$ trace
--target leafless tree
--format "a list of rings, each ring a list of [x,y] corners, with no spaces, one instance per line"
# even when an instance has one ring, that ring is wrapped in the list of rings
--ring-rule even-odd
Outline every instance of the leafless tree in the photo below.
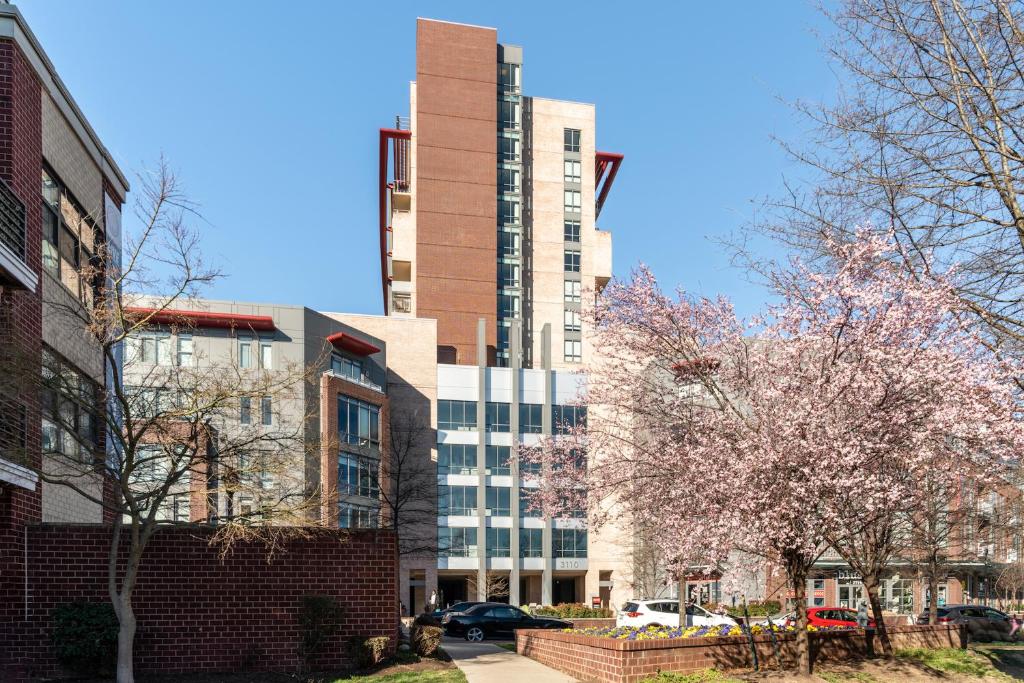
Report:
[[[407,410],[395,409],[388,412],[388,444],[386,461],[370,476],[377,477],[376,486],[380,491],[383,525],[394,530],[397,536],[400,555],[433,555],[437,552],[436,523],[437,468],[430,456],[432,444],[437,441],[428,416]]]
[[[309,373],[301,366],[259,370],[192,359],[192,363],[158,362],[136,366],[139,354],[164,352],[138,336],[158,323],[172,332],[188,330],[189,320],[175,318],[173,311],[189,307],[189,300],[221,275],[203,261],[197,232],[189,225],[195,211],[164,160],[153,174],[141,177],[135,210],[140,229],[125,240],[122,260],[99,244],[93,263],[83,268],[83,281],[89,283],[90,297],[73,301],[57,288],[44,289],[46,314],[60,317],[60,328],[73,331],[85,353],[101,355],[106,369],[119,368],[124,353],[126,372],[109,371],[103,389],[68,369],[51,354],[45,354],[41,372],[37,357],[5,355],[6,372],[16,372],[23,386],[38,386],[44,401],[44,451],[41,467],[25,452],[24,461],[46,483],[68,488],[104,509],[113,523],[107,570],[108,593],[119,623],[116,674],[119,683],[133,682],[133,646],[137,623],[132,604],[140,563],[152,536],[162,527],[190,522],[206,506],[202,521],[216,521],[214,539],[228,546],[236,540],[260,537],[272,545],[289,533],[302,533],[318,503],[303,493],[302,476],[304,420],[252,420],[252,426],[237,426],[244,401],[256,406],[265,398],[275,407],[301,398]],[[106,452],[64,445],[87,424],[106,435]],[[131,293],[143,290],[170,292],[147,300],[144,308]],[[188,502],[188,514],[172,506],[174,501]],[[227,504],[226,500],[249,501],[247,506]]]
[[[486,574],[484,590],[483,594],[487,600],[506,598],[510,595],[509,582],[509,575],[498,572],[487,572]],[[476,574],[472,574],[467,581],[467,595],[474,596],[480,595],[478,588],[478,578]]]
[[[869,221],[880,230],[893,231],[902,246],[905,267],[923,278],[956,262],[960,271],[958,293],[964,310],[983,324],[994,346],[1019,357],[1024,346],[1024,208],[1022,193],[1024,158],[1024,5],[1008,0],[843,0],[835,10],[825,10],[836,30],[826,50],[840,67],[844,86],[835,105],[797,104],[815,131],[810,139],[783,147],[813,172],[809,184],[791,183],[785,196],[771,200],[757,227],[806,253],[817,254],[825,239],[851,240],[854,228]]]

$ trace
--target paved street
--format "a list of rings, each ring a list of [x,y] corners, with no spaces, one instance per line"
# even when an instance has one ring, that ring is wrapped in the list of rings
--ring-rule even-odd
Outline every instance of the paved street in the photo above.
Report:
[[[568,676],[528,658],[501,648],[493,642],[471,643],[460,638],[443,637],[442,647],[453,658],[454,662],[465,675],[469,683],[574,683],[574,679]]]

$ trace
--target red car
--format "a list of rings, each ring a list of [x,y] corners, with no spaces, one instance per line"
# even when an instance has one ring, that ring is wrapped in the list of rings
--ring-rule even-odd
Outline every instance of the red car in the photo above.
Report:
[[[857,613],[854,609],[831,607],[813,607],[807,609],[808,624],[817,627],[857,627]],[[796,625],[795,617],[789,617],[786,621],[786,625]],[[868,626],[873,629],[875,625],[874,619],[868,618]]]

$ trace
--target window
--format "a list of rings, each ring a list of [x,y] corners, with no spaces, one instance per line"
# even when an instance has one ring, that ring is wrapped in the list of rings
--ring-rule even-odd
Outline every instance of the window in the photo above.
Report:
[[[56,278],[82,302],[90,306],[101,278],[95,278],[90,282],[80,273],[83,267],[98,267],[100,263],[96,257],[98,243],[102,243],[102,236],[86,213],[54,175],[46,169],[41,169],[42,214],[42,261],[44,270]]]
[[[498,263],[498,285],[501,287],[512,288],[516,288],[520,286],[520,266],[515,264]]]
[[[521,117],[521,103],[517,101],[507,101],[501,100],[499,104],[498,121],[499,127],[507,129],[519,129]]]
[[[575,505],[577,501],[572,501],[566,496],[560,496],[559,505],[559,512],[558,516],[561,518],[586,519],[586,510],[582,507],[570,507],[571,505]]]
[[[577,190],[564,190],[564,208],[565,212],[573,213],[577,213],[581,212],[581,192]]]
[[[438,511],[440,515],[449,516],[477,516],[477,486],[438,486]]]
[[[507,137],[498,137],[499,161],[510,162],[516,162],[520,161],[521,153],[521,144],[519,138]]]
[[[582,358],[582,342],[577,340],[564,340],[564,360],[567,362],[581,362]]]
[[[99,387],[88,377],[44,347],[41,366],[42,388],[40,396],[41,412],[42,448],[44,452],[57,453],[87,461],[92,460],[92,453],[101,451],[103,428],[103,408],[99,395]]]
[[[570,182],[577,183],[581,182],[581,162],[578,160],[564,160],[564,182]]]
[[[543,406],[539,404],[531,404],[521,403],[519,406],[519,427],[521,433],[541,433],[542,429],[542,412]]]
[[[487,474],[498,476],[506,476],[510,474],[510,454],[511,448],[508,446],[498,446],[490,445],[486,447],[486,462]]]
[[[564,283],[564,296],[566,302],[581,302],[581,290],[582,286],[580,281],[571,280],[566,280]]]
[[[153,418],[174,408],[171,390],[163,388],[137,387],[127,387],[136,417]]]
[[[520,314],[520,296],[512,294],[499,294],[498,298],[499,302],[498,315],[502,318],[518,318]]]
[[[499,231],[498,235],[499,249],[499,256],[506,258],[517,258],[520,254],[520,234],[503,231]]]
[[[580,139],[581,131],[576,129],[564,129],[564,151],[571,152],[580,152]]]
[[[438,474],[450,474],[457,475],[462,474],[477,474],[477,446],[470,444],[438,444]]]
[[[499,168],[498,185],[499,192],[505,193],[518,194],[520,191],[520,173],[517,169]]]
[[[519,64],[505,63],[498,63],[498,83],[503,92],[518,92],[520,87],[520,71],[521,67]]]
[[[587,534],[586,530],[576,529],[562,529],[556,528],[552,530],[552,553],[554,557],[583,558],[587,557]]]
[[[332,354],[331,363],[331,368],[332,372],[340,376],[359,382],[363,381],[364,368],[361,361],[348,358],[336,354]]]
[[[562,405],[554,405],[552,408],[552,424],[554,433],[559,434],[563,434],[567,433],[577,426],[584,426],[586,422],[586,406]]]
[[[339,528],[376,528],[377,524],[377,508],[344,502],[339,504]]]
[[[497,350],[507,352],[510,348],[510,341],[509,339],[510,329],[509,325],[499,323],[497,327]]]
[[[509,415],[510,405],[506,403],[501,403],[487,402],[486,407],[485,429],[489,432],[510,432],[510,419]]]
[[[564,330],[578,332],[581,330],[581,314],[579,311],[569,310],[564,310]]]
[[[464,528],[460,527],[440,527],[438,531],[438,553],[440,557],[477,557],[477,528],[473,527]]]
[[[263,369],[272,369],[273,366],[272,361],[273,356],[272,351],[272,340],[266,339],[261,339],[259,342],[260,356],[260,367]]]
[[[486,489],[486,507],[490,516],[495,516],[504,517],[511,515],[510,506],[510,499],[511,489],[506,487],[494,487],[488,486]]]
[[[272,398],[265,396],[261,398],[261,425],[268,426],[272,425]]]
[[[571,242],[580,242],[580,221],[568,221],[564,221],[564,240]]]
[[[171,365],[172,361],[170,341],[170,337],[167,333],[157,332],[141,332],[129,337],[127,341],[127,353],[126,364],[139,363],[158,365]]]
[[[338,396],[338,429],[340,442],[375,449],[379,448],[379,406],[345,396]]]
[[[498,201],[498,207],[499,211],[498,215],[500,223],[506,225],[516,225],[520,224],[521,216],[521,206],[519,201],[515,200],[507,200],[503,199]]]
[[[510,557],[510,529],[506,528],[487,528],[486,533],[486,553],[487,557]]]
[[[543,529],[528,529],[520,528],[520,557],[525,558],[538,558],[543,557]]]
[[[564,253],[564,268],[565,272],[580,272],[580,268],[581,252],[577,251],[567,250]]]
[[[521,517],[538,518],[542,516],[542,511],[538,508],[531,509],[531,494],[529,489],[524,488],[520,488],[519,495],[519,513]]]
[[[470,401],[438,400],[438,429],[447,430],[477,430],[477,402]]]
[[[247,425],[251,424],[251,398],[246,396],[240,397],[240,424]]]
[[[238,363],[240,368],[253,368],[252,345],[252,339],[247,337],[240,337],[238,341]]]
[[[374,458],[369,458],[342,451],[339,455],[338,468],[338,492],[350,495],[356,495],[375,499],[379,497],[379,461]]]
[[[193,339],[191,335],[178,335],[177,340],[177,365],[180,367],[189,367],[193,365]]]

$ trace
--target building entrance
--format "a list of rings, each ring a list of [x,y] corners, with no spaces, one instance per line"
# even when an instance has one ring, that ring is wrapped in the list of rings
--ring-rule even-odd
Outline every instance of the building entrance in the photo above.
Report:
[[[443,608],[455,603],[467,600],[467,582],[465,578],[446,578],[438,577],[439,605]]]
[[[576,587],[577,581],[575,577],[560,579],[553,579],[552,601],[554,605],[569,603],[575,603],[581,601],[577,598],[576,591]]]

